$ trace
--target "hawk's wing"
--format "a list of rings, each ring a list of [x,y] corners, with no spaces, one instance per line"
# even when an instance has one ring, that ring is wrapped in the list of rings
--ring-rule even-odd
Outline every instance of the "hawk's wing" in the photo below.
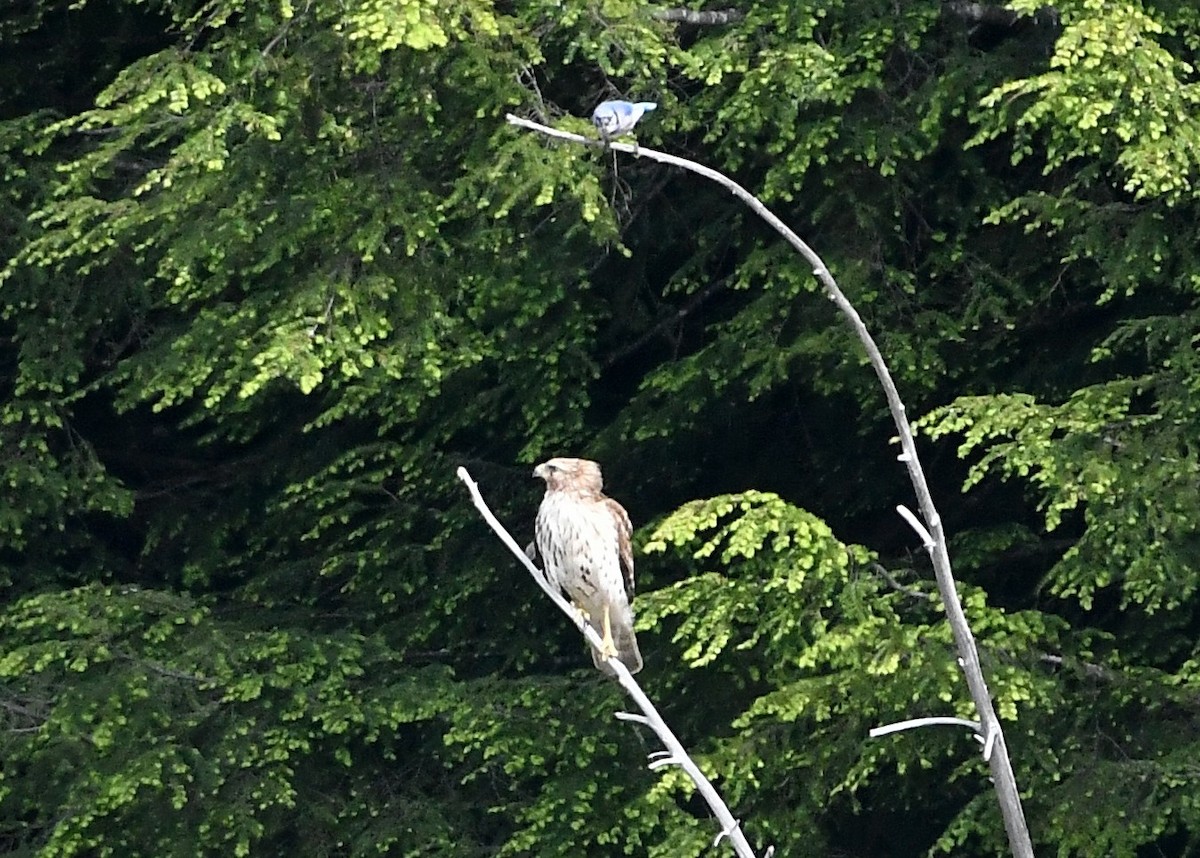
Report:
[[[633,529],[631,521],[625,509],[616,501],[610,498],[604,497],[603,502],[608,512],[614,520],[618,537],[618,552],[625,585],[626,598],[631,602],[633,598],[635,589],[632,538]]]

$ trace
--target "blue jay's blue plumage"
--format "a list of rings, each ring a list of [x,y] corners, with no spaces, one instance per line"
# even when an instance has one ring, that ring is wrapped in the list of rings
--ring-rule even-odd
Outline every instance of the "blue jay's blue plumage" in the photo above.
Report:
[[[633,103],[621,100],[610,100],[600,103],[594,110],[592,120],[603,138],[607,139],[630,133],[644,113],[655,110],[658,104],[651,102],[641,102]]]

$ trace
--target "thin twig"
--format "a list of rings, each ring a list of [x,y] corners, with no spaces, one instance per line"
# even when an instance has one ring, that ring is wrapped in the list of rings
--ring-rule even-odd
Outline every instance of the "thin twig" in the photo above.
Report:
[[[937,596],[929,592],[925,592],[903,584],[887,569],[881,564],[877,562],[872,562],[869,567],[883,578],[890,588],[914,599],[933,602],[937,600]]]
[[[843,293],[820,256],[749,191],[720,172],[693,161],[654,150],[622,143],[607,143],[610,149],[680,167],[716,182],[731,192],[779,233],[807,261],[827,294],[845,317],[863,346],[881,385],[899,435],[901,447],[900,461],[905,465],[916,494],[923,524],[913,516],[911,523],[916,522],[929,539],[925,546],[931,557],[939,592],[942,598],[968,686],[987,739],[988,761],[1011,850],[1017,858],[1033,858],[1033,849],[1004,735],[980,663],[978,650],[955,586],[944,529],[917,453],[914,436],[895,382],[878,346],[854,306]],[[606,142],[537,124],[510,114],[506,118],[509,123],[552,137],[593,146],[604,146]]]
[[[974,25],[986,25],[1009,29],[1021,22],[1031,20],[1038,25],[1047,25],[1057,28],[1061,22],[1061,15],[1055,7],[1047,5],[1040,8],[1031,14],[1015,12],[1000,5],[987,4],[968,0],[948,0],[941,7],[944,12]]]
[[[1119,672],[1100,664],[1075,658],[1065,658],[1060,655],[1044,653],[1039,655],[1039,659],[1044,663],[1079,671],[1089,678],[1109,682],[1117,681],[1120,677]]]
[[[660,21],[705,26],[726,25],[741,22],[744,18],[746,13],[735,9],[713,10],[695,10],[683,8],[666,8],[657,10],[651,13],[652,18]]]
[[[616,713],[617,719],[643,723],[650,727],[667,750],[653,754],[650,768],[655,769],[667,765],[678,765],[691,779],[721,826],[721,833],[717,839],[728,838],[739,858],[755,858],[754,852],[740,826],[712,784],[695,763],[620,659],[608,658],[606,663],[615,672],[617,680],[643,714]],[[483,518],[559,609],[580,628],[589,644],[597,652],[603,652],[601,635],[582,616],[581,612],[572,607],[531,560],[486,505],[477,485],[464,467],[458,467],[457,476],[467,486],[475,506]]]
[[[876,738],[893,733],[915,728],[927,726],[961,726],[971,730],[977,734],[981,733],[982,727],[979,722],[957,717],[944,716],[910,719],[878,727],[872,728],[869,732],[870,738]]]

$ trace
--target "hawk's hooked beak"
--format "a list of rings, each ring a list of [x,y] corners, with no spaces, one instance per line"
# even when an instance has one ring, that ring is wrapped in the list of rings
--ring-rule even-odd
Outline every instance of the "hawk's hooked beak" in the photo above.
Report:
[[[546,479],[547,475],[545,462],[535,467],[533,471],[533,477],[538,478]]]

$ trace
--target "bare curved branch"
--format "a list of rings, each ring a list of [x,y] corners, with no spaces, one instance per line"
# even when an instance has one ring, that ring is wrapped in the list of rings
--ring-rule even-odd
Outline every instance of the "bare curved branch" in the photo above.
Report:
[[[964,727],[979,735],[982,726],[977,722],[957,717],[939,716],[910,719],[883,726],[873,728],[869,731],[869,735],[874,738],[919,727],[932,726],[955,726]]]
[[[610,149],[676,166],[714,181],[732,193],[780,234],[812,267],[827,296],[833,301],[861,342],[882,387],[897,430],[901,448],[900,461],[905,465],[914,489],[922,521],[912,517],[930,555],[938,587],[943,602],[972,700],[980,717],[982,735],[986,737],[985,750],[1012,853],[1020,858],[1033,858],[1033,849],[1007,745],[980,663],[978,649],[955,586],[944,529],[918,456],[914,436],[897,388],[881,352],[859,314],[837,284],[821,257],[750,192],[724,174],[688,159],[625,143],[606,143]],[[547,127],[509,114],[507,122],[548,136],[591,146],[606,146],[605,141]]]
[[[1017,12],[1000,5],[995,5],[967,0],[946,0],[941,7],[945,12],[970,24],[994,26],[1004,28],[1011,28],[1024,19],[1032,18],[1036,22],[1059,26],[1059,12],[1055,7],[1047,5],[1040,8],[1032,16]]]
[[[742,11],[735,9],[713,10],[694,10],[683,8],[666,8],[654,11],[651,16],[656,20],[706,26],[723,25],[740,22],[744,19],[745,15]]]
[[[653,770],[670,765],[677,765],[691,778],[701,796],[709,806],[721,827],[714,843],[727,838],[739,858],[755,858],[754,852],[740,826],[713,785],[690,757],[682,744],[667,725],[655,707],[619,658],[608,658],[607,663],[615,671],[616,679],[641,711],[641,715],[623,712],[614,713],[618,719],[644,724],[654,731],[667,750],[652,753],[649,767]],[[547,579],[543,572],[531,560],[486,505],[477,485],[464,467],[458,467],[457,476],[466,485],[479,512],[505,545],[529,572],[538,585],[562,612],[568,616],[583,633],[588,642],[596,652],[602,652],[602,640],[600,635]]]

